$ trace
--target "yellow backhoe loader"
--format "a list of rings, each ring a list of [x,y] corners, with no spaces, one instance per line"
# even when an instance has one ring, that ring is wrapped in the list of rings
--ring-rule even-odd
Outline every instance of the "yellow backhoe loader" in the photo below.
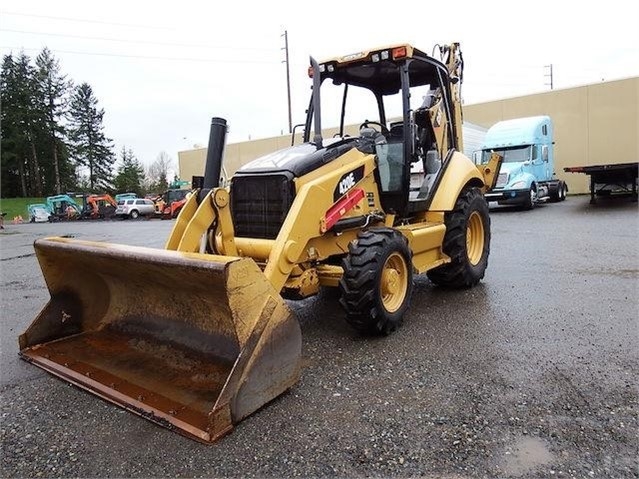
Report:
[[[285,299],[307,298],[323,287],[339,288],[347,321],[362,334],[388,335],[400,325],[410,303],[414,274],[426,274],[434,283],[452,287],[470,287],[482,280],[489,256],[490,224],[484,193],[493,183],[499,168],[499,156],[480,170],[462,152],[461,88],[463,63],[458,43],[436,48],[431,56],[409,45],[398,45],[361,52],[318,63],[311,57],[312,92],[302,143],[262,157],[239,169],[226,187],[219,187],[227,125],[224,119],[213,117],[203,185],[191,195],[179,215],[164,250],[135,247],[54,237],[37,240],[34,247],[52,299],[19,339],[21,357],[63,379],[164,426],[204,442],[211,442],[232,430],[232,426],[294,385],[299,378],[301,366],[301,330]],[[411,168],[422,164],[423,170],[411,188]],[[322,124],[338,125],[323,138]],[[346,131],[356,118],[360,128]]]

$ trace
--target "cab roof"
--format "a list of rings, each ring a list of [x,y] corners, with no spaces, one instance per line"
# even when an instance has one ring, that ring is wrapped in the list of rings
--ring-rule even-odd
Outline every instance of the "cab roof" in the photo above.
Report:
[[[439,84],[438,76],[448,77],[447,69],[441,62],[408,44],[398,44],[355,53],[326,60],[320,63],[320,80],[332,79],[335,84],[341,84],[345,83],[365,88],[381,95],[388,95],[398,93],[401,87],[401,80],[398,68],[408,60],[415,60],[409,62],[410,85],[411,87],[429,84]]]

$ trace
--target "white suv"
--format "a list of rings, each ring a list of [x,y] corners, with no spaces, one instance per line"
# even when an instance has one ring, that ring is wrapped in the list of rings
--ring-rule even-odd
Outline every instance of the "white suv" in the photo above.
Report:
[[[152,216],[155,212],[155,205],[152,200],[139,198],[133,199],[126,199],[118,201],[115,216],[124,218],[128,217],[135,219],[141,216]]]

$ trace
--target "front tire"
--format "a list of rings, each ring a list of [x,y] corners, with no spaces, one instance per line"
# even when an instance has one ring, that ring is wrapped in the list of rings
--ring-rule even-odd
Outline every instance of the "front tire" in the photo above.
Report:
[[[343,261],[344,274],[339,283],[341,294],[340,303],[346,312],[348,323],[361,334],[388,335],[397,329],[402,323],[404,315],[409,306],[413,288],[412,254],[406,238],[398,231],[388,228],[372,228],[369,230],[360,232],[357,241],[349,244],[349,253]]]
[[[536,195],[536,191],[534,185],[531,185],[528,196],[524,199],[523,206],[524,209],[527,210],[533,209],[535,205]]]
[[[451,258],[451,262],[438,267],[427,272],[427,276],[433,283],[443,286],[457,288],[470,287],[475,285],[484,277],[488,262],[490,247],[490,221],[488,205],[481,191],[477,188],[473,187],[462,192],[457,200],[454,210],[447,213],[445,218],[446,230],[443,245],[443,251]]]
[[[139,216],[139,212],[136,210],[132,210],[130,213],[130,217],[133,219],[137,219]]]

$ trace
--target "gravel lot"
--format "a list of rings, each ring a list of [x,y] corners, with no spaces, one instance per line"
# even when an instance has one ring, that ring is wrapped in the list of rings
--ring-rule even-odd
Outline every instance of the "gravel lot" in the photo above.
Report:
[[[300,319],[303,336],[303,379],[292,390],[239,424],[232,433],[213,445],[202,445],[149,422],[66,383],[18,359],[17,336],[30,324],[49,297],[32,249],[33,240],[42,236],[68,234],[84,239],[162,247],[173,222],[161,220],[8,225],[0,236],[0,257],[2,294],[0,412],[2,477],[413,477],[603,477],[608,478],[639,477],[638,401],[639,339],[639,218],[637,204],[624,200],[589,205],[585,195],[525,212],[497,207],[491,210],[493,241],[485,282],[472,290],[450,291],[434,287],[425,277],[417,277],[413,302],[403,327],[388,339],[361,338],[350,330],[333,295],[326,293],[304,301],[290,303]]]

